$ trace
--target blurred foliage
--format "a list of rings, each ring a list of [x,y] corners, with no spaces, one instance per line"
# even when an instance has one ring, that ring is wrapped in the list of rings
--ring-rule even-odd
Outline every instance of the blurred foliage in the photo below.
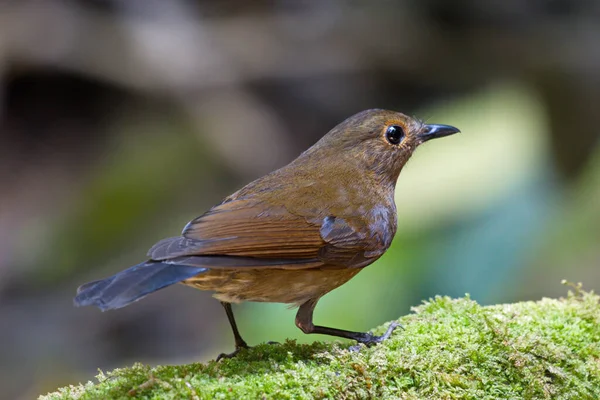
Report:
[[[165,205],[196,191],[188,188],[190,181],[210,181],[209,175],[214,172],[214,158],[199,136],[189,135],[189,129],[183,128],[181,118],[163,118],[145,122],[143,126],[135,128],[135,132],[145,132],[142,140],[138,134],[130,134],[126,125],[113,139],[117,142],[109,145],[110,151],[91,175],[87,184],[83,186],[61,221],[56,223],[57,231],[52,234],[42,257],[53,260],[53,268],[40,270],[34,277],[41,285],[55,282],[78,271],[91,269],[106,263],[111,254],[120,252],[136,244],[153,240],[154,225],[161,220]]]
[[[531,267],[526,271],[518,295],[536,296],[541,294],[556,293],[556,289],[543,289],[550,287],[552,280],[565,278],[574,281],[584,281],[597,282],[600,277],[600,256],[598,252],[600,240],[600,146],[596,146],[594,154],[588,164],[584,174],[573,184],[572,191],[561,200],[556,210],[549,219],[543,237],[531,252]]]
[[[414,113],[418,116],[432,123],[441,121],[459,127],[462,133],[441,142],[430,143],[419,148],[402,173],[396,187],[396,200],[398,207],[400,230],[426,229],[477,215],[489,209],[490,205],[500,202],[511,192],[539,177],[542,169],[552,169],[548,158],[547,117],[538,97],[533,89],[518,82],[505,82],[491,85],[469,95],[434,104]]]

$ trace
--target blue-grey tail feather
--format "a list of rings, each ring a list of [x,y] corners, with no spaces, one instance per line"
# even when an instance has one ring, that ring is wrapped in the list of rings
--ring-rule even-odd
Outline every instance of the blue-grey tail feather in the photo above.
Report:
[[[106,279],[90,282],[79,287],[74,302],[75,306],[82,306],[95,305],[103,311],[120,308],[140,299],[150,293],[192,277],[208,270],[207,268],[196,267],[159,262],[150,260],[139,264]]]

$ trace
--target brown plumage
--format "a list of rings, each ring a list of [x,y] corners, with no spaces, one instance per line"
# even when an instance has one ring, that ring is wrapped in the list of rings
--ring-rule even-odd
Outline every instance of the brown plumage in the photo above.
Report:
[[[352,278],[364,267],[378,259],[389,247],[396,231],[395,183],[402,168],[418,145],[430,139],[459,132],[456,128],[443,125],[428,125],[400,113],[383,110],[367,110],[348,118],[288,165],[250,183],[201,216],[188,223],[181,236],[161,240],[147,252],[151,260],[109,278],[82,286],[76,298],[76,305],[94,304],[104,309],[121,307],[167,285],[178,282],[200,289],[215,291],[214,296],[223,303],[233,328],[237,350],[247,346],[237,331],[230,304],[245,301],[290,303],[300,307],[295,323],[306,333],[321,333],[349,338],[368,344],[379,342],[390,335],[395,325],[382,337],[312,325],[312,312],[319,298]]]

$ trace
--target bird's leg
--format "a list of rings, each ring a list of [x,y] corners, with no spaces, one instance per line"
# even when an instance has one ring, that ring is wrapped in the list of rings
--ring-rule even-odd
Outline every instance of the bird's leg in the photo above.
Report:
[[[224,302],[220,302],[224,308],[226,313],[234,335],[235,343],[235,351],[229,354],[221,353],[216,359],[217,363],[221,358],[231,358],[236,356],[242,348],[247,348],[249,347],[243,339],[240,334],[233,314],[232,308],[230,303]]]
[[[300,306],[296,316],[296,324],[305,334],[322,334],[355,340],[359,343],[362,343],[368,346],[379,343],[387,339],[398,326],[401,326],[397,323],[391,323],[386,332],[380,336],[376,336],[369,332],[356,332],[332,328],[314,325],[312,320],[313,318],[313,312],[318,300],[319,299],[311,299]]]

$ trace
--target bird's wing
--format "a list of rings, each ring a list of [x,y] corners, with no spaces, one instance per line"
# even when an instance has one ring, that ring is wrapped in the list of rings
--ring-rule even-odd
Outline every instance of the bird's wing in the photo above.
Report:
[[[291,213],[283,207],[277,207],[251,199],[239,199],[222,203],[189,223],[185,228],[181,237],[164,239],[152,247],[147,254],[154,260],[167,260],[177,264],[209,266],[213,268],[249,267],[256,268],[313,268],[325,265],[360,266],[368,264],[369,257],[363,255],[369,251],[369,236],[360,228],[361,224],[338,217],[329,217],[308,219],[302,216]]]

